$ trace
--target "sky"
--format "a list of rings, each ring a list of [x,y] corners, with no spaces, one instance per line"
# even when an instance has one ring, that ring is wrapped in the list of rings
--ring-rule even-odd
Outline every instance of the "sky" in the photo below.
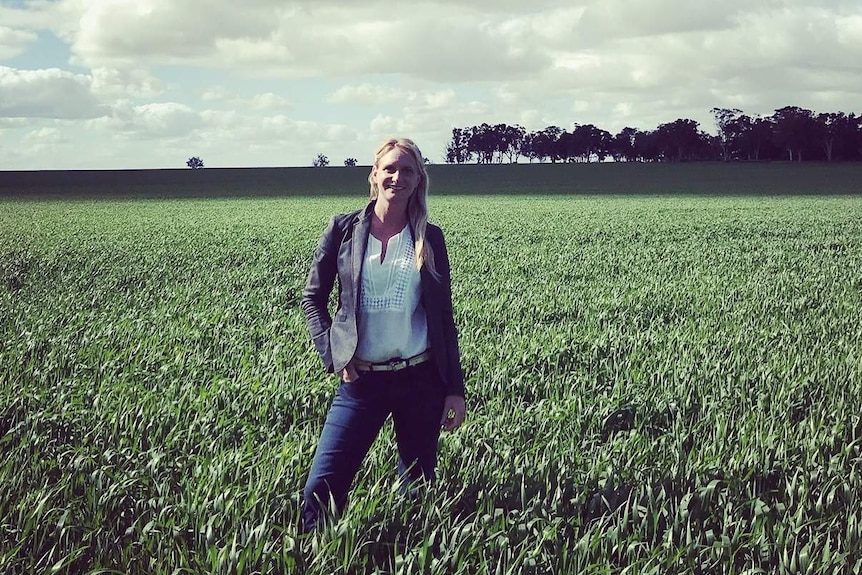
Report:
[[[706,132],[715,133],[712,107],[738,108],[751,115],[768,115],[790,104],[818,111],[862,112],[862,3],[857,0],[415,0],[242,0],[0,0],[0,170],[185,168],[187,158],[198,155],[208,167],[309,166],[320,152],[336,167],[353,157],[361,166],[372,163],[376,147],[388,136],[410,136],[432,163],[443,163],[452,128],[495,123],[518,124],[530,132],[554,125],[571,131],[575,124],[593,124],[614,134],[628,126],[648,131],[679,118],[695,119]]]

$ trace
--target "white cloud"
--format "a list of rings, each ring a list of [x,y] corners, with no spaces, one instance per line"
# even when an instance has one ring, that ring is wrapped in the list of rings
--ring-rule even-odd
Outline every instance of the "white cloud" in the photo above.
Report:
[[[528,130],[590,122],[614,133],[626,125],[647,129],[683,117],[698,120],[704,129],[712,129],[711,107],[728,105],[764,115],[788,103],[818,110],[857,111],[862,97],[862,7],[857,0],[728,0],[718,3],[665,0],[536,0],[528,3],[518,0],[418,0],[405,9],[374,0],[360,3],[343,0],[247,0],[240,5],[226,0],[33,0],[0,9],[0,56],[34,57],[33,71],[0,68],[0,127],[23,139],[25,130],[2,119],[11,116],[39,130],[47,119],[63,119],[51,126],[65,135],[76,119],[99,118],[76,123],[113,142],[100,148],[108,162],[114,153],[138,162],[167,160],[186,147],[207,154],[207,165],[236,165],[260,160],[268,164],[307,163],[320,150],[336,163],[341,155],[366,159],[381,138],[392,134],[413,136],[432,159],[438,158],[452,128],[483,123],[519,123]],[[45,63],[39,46],[49,31],[68,44],[72,60]]]
[[[141,69],[121,69],[101,67],[97,67],[92,70],[92,91],[100,96],[110,97],[151,99],[160,95],[164,92],[164,83],[149,72]]]
[[[191,0],[181,3],[164,0],[118,0],[110,3],[96,0],[61,0],[68,14],[77,12],[77,26],[64,33],[71,43],[76,63],[93,67],[121,67],[125,64],[190,63],[221,67],[241,66],[244,74],[277,74],[287,77],[296,77],[364,72],[394,72],[432,79],[493,78],[529,74],[547,57],[529,42],[514,44],[511,40],[523,35],[506,12],[486,14],[468,5],[447,7],[444,11],[434,2],[419,3],[408,11],[393,11],[378,3],[318,3],[297,6],[263,1],[245,3],[240,11],[232,4]]]
[[[82,62],[91,65],[110,65],[134,61],[153,62],[205,62],[215,56],[215,44],[218,39],[252,37],[258,34],[266,36],[271,28],[274,5],[263,2],[244,2],[240,10],[235,3],[208,2],[204,0],[188,0],[181,3],[168,0],[117,0],[110,2],[99,0],[67,0],[66,4],[77,8],[79,15],[78,25],[71,38],[73,51]]]
[[[372,83],[363,83],[358,85],[346,85],[341,87],[331,94],[327,100],[329,103],[348,104],[373,105],[390,102],[405,98],[405,93],[401,90],[387,86],[371,84]]]
[[[135,106],[126,101],[117,104],[111,117],[101,118],[92,122],[93,127],[104,129],[123,139],[146,140],[165,138],[181,138],[186,137],[203,125],[201,115],[188,106],[173,102],[153,103]]]
[[[27,47],[35,41],[38,37],[32,32],[26,31],[0,26],[0,59],[8,59],[19,55],[25,51]]]
[[[346,85],[339,88],[327,98],[328,103],[343,104],[355,104],[367,106],[378,106],[382,104],[393,104],[412,105],[427,108],[440,108],[452,104],[456,98],[456,93],[452,88],[438,89],[407,89],[391,86],[367,83],[357,85]]]
[[[265,111],[271,111],[290,108],[291,104],[288,98],[270,92],[254,95],[248,102],[248,106],[254,110]]]
[[[30,124],[30,120],[26,118],[17,117],[13,118],[8,118],[0,117],[0,129],[9,129],[25,127]]]
[[[0,116],[7,117],[54,118],[63,119],[82,119],[99,117],[109,112],[108,108],[95,98],[91,91],[92,77],[79,74],[75,74],[55,68],[39,70],[21,70],[0,66]]]
[[[379,114],[373,118],[369,126],[372,133],[379,135],[393,134],[403,132],[403,120],[400,120],[388,115]]]
[[[22,139],[22,144],[27,148],[32,151],[38,152],[47,150],[55,147],[60,144],[68,142],[68,138],[66,138],[60,130],[55,127],[46,127],[28,132]]]
[[[846,49],[851,50],[858,54],[862,49],[862,14],[855,14],[857,15],[843,16],[838,18],[836,24],[839,43]]]
[[[284,96],[271,92],[260,93],[246,98],[235,97],[223,86],[215,86],[205,89],[200,96],[204,102],[216,103],[223,107],[233,108],[235,110],[248,110],[260,112],[269,112],[284,111],[292,108],[292,103],[290,99]]]
[[[220,86],[212,86],[204,90],[201,95],[201,99],[207,102],[211,102],[225,100],[228,96],[228,92],[225,86],[218,85]]]

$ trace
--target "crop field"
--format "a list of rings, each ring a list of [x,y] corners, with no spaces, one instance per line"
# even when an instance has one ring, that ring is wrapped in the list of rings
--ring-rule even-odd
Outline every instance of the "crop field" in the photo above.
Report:
[[[432,196],[430,217],[444,228],[452,261],[455,310],[468,389],[468,420],[461,429],[441,437],[439,480],[415,501],[399,496],[391,427],[385,428],[358,475],[348,510],[339,520],[311,535],[297,534],[299,497],[336,380],[322,371],[298,304],[314,245],[330,215],[363,206],[361,197],[0,201],[0,573],[701,573],[861,573],[862,569],[862,198],[847,196],[557,196]]]

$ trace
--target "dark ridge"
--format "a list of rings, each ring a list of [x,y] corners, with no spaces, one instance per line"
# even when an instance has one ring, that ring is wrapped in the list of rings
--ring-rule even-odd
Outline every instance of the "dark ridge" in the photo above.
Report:
[[[862,163],[742,163],[703,162],[699,163],[605,163],[458,165],[428,165],[432,195],[586,194],[713,195],[842,195],[862,193]],[[225,168],[138,170],[0,171],[0,197],[29,198],[218,198],[222,197],[343,196],[367,193],[368,166],[353,167]]]

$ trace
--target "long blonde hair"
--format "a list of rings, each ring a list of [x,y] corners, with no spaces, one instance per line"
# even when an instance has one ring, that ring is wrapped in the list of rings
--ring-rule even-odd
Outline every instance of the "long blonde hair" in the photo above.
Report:
[[[409,223],[414,236],[416,267],[421,270],[424,264],[431,274],[437,277],[432,247],[425,241],[427,222],[427,197],[429,182],[423,155],[416,144],[409,138],[390,138],[383,142],[377,150],[375,156],[375,160],[368,178],[370,189],[370,199],[375,201],[379,193],[374,175],[381,159],[393,149],[397,148],[408,153],[415,162],[417,171],[420,177],[419,182],[408,203],[407,210]]]

